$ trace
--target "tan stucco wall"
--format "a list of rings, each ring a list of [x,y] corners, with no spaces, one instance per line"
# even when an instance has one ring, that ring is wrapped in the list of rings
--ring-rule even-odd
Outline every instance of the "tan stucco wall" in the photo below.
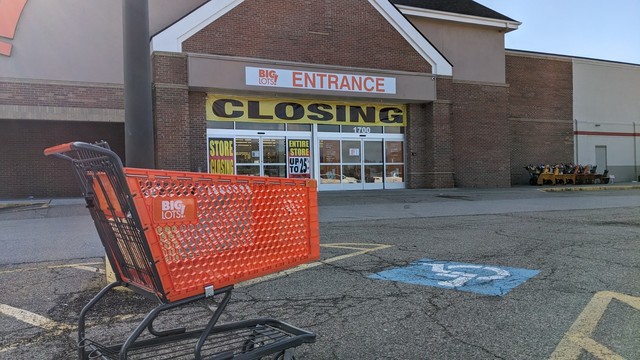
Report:
[[[577,135],[576,157],[580,163],[596,164],[596,146],[607,146],[607,163],[609,168],[619,181],[636,180],[637,172],[634,168],[638,166],[638,159],[640,159],[640,148],[637,138],[631,135],[640,131],[640,65],[633,65],[584,59],[573,59],[573,85],[574,91],[573,112],[578,131],[582,133],[586,132],[590,135]],[[607,136],[606,133],[620,134],[615,136]]]
[[[459,24],[438,20],[421,18],[414,16],[406,16],[417,28],[453,65],[453,79],[458,80],[497,83],[505,83],[505,65],[504,34],[500,29],[490,27]]]
[[[14,38],[2,40],[12,44],[13,49],[10,57],[0,56],[0,78],[89,82],[119,84],[123,82],[122,25],[122,1],[106,0],[28,0],[18,22]],[[151,35],[161,30],[206,1],[202,0],[149,0],[150,28]]]
[[[640,104],[639,100],[640,92],[640,65],[631,65],[582,59],[573,59],[574,117],[581,122],[590,122],[615,124],[636,122],[640,124]]]

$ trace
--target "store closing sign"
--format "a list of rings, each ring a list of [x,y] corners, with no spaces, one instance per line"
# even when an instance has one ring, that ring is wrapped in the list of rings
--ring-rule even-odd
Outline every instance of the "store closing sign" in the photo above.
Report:
[[[233,139],[223,138],[209,138],[209,173],[216,174],[234,175],[234,154]]]
[[[288,158],[289,178],[310,178],[310,140],[304,139],[288,139],[287,143],[288,147]]]
[[[400,104],[368,104],[348,103],[333,101],[314,101],[298,99],[274,99],[253,97],[247,98],[239,96],[208,94],[206,102],[206,118],[210,121],[232,121],[278,123],[317,124],[351,125],[362,126],[406,126],[406,105]]]

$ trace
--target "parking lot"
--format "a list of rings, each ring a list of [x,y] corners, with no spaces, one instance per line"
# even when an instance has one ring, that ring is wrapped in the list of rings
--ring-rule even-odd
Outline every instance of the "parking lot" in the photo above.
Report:
[[[406,190],[352,194],[320,193],[321,261],[281,274],[238,285],[221,322],[256,317],[274,317],[318,334],[315,344],[298,347],[295,358],[299,359],[640,359],[640,190],[632,188],[604,191],[541,192],[538,187],[514,189],[474,190]],[[0,212],[0,246],[6,250],[0,260],[0,359],[73,359],[76,355],[76,322],[82,306],[106,284],[100,246],[90,233],[91,223],[82,206],[72,201],[16,212]],[[121,339],[155,304],[126,291],[115,292],[90,318],[88,331],[108,339]],[[165,326],[189,325],[208,319],[213,303],[201,302],[170,314],[160,323]],[[38,249],[67,241],[68,246],[52,256]],[[34,235],[39,223],[45,231]]]

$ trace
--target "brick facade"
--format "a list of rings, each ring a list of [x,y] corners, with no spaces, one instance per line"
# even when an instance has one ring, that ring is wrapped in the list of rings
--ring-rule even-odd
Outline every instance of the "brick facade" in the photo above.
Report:
[[[183,51],[190,52],[318,64],[431,73],[431,67],[367,0],[320,0],[316,1],[300,0],[254,0],[244,2],[183,43]]]
[[[528,184],[529,176],[524,167],[529,164],[543,164],[570,163],[574,158],[573,115],[573,84],[572,63],[571,59],[515,55],[506,55],[506,78],[509,85],[509,137],[511,141],[511,156],[510,163],[512,184]]]
[[[269,60],[381,70],[431,73],[431,67],[367,0],[276,1],[254,0],[242,3],[183,43],[183,53],[153,53],[152,62],[154,124],[157,168],[186,171],[207,171],[205,102],[207,93],[189,90],[187,62],[190,52]],[[431,103],[412,103],[408,105],[406,136],[406,184],[408,188],[486,187],[505,187],[528,182],[528,175],[523,167],[528,164],[570,162],[573,158],[573,118],[572,62],[566,58],[509,53],[506,58],[506,85],[456,81],[449,77],[437,77],[437,100]],[[122,85],[89,84],[58,82],[44,83],[29,81],[0,81],[0,107],[6,110],[4,119],[0,116],[0,142],[5,150],[0,155],[0,167],[9,170],[0,174],[0,198],[60,196],[76,196],[80,193],[67,164],[42,156],[42,149],[52,145],[77,140],[91,142],[106,139],[120,155],[124,157],[124,123],[115,122],[124,110]],[[56,116],[41,117],[47,110]],[[6,115],[8,110],[18,115]]]
[[[411,188],[442,188],[453,187],[454,183],[452,144],[452,136],[450,124],[451,118],[451,103],[447,101],[438,101],[433,103],[423,104],[410,104],[409,109],[409,122],[406,130],[407,154],[407,172],[406,187]]]
[[[74,197],[81,196],[79,185],[73,175],[69,162],[62,160],[44,156],[42,151],[47,147],[73,141],[95,142],[102,140],[107,141],[113,150],[120,155],[124,162],[124,123],[69,122],[25,120],[0,120],[0,141],[3,150],[0,154],[0,166],[3,170],[0,174],[0,198],[7,199],[33,197],[38,198],[54,196],[59,197]]]
[[[43,150],[47,147],[72,141],[96,142],[102,140],[108,141],[114,150],[124,157],[124,122],[94,122],[87,118],[77,118],[91,113],[98,109],[96,118],[102,116],[111,121],[118,116],[123,108],[123,87],[118,85],[90,84],[24,82],[5,81],[0,83],[0,106],[7,106],[19,109],[13,113],[21,118],[6,118],[7,113],[0,114],[0,143],[3,149],[0,156],[0,198],[12,198],[60,196],[80,196],[80,191],[67,162],[43,156]],[[57,120],[73,117],[73,121],[41,121],[39,117],[47,111],[56,111],[52,116]]]
[[[455,176],[455,187],[509,187],[510,146],[507,110],[508,106],[508,87],[501,85],[480,84],[461,82],[453,82],[453,108],[452,129]]]

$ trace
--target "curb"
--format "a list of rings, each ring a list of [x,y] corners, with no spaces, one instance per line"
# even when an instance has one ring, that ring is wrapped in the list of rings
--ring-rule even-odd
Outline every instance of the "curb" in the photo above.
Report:
[[[541,191],[548,192],[553,192],[576,191],[591,191],[614,190],[621,190],[640,189],[640,185],[604,185],[602,186],[592,186],[576,187],[572,187],[554,188],[540,189]]]

